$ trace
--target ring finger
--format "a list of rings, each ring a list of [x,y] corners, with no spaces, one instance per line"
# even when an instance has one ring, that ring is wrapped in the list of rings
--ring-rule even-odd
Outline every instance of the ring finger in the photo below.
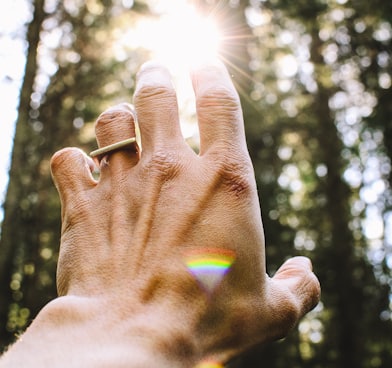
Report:
[[[99,149],[89,153],[101,167],[102,174],[109,165],[111,173],[116,172],[122,172],[135,166],[139,160],[140,152],[136,142],[135,121],[134,114],[130,105],[126,104],[121,104],[110,108],[103,112],[98,118],[95,125],[96,137]]]

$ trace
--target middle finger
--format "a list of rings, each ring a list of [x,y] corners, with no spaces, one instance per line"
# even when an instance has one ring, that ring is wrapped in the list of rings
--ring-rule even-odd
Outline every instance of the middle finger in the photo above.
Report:
[[[166,68],[159,64],[154,62],[148,62],[143,65],[138,75],[137,84],[134,99],[134,103],[141,134],[141,139],[143,151],[142,155],[150,154],[156,150],[172,148],[184,142],[179,123],[178,107],[176,95],[169,72]]]

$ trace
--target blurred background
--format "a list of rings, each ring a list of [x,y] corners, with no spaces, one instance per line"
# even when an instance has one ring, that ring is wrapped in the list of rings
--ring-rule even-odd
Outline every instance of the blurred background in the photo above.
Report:
[[[392,367],[391,279],[392,257],[392,54],[392,2],[384,0],[229,0],[225,1],[91,0],[17,0],[0,3],[0,190],[2,194],[0,253],[0,352],[25,329],[43,305],[56,296],[55,274],[60,232],[60,209],[58,197],[50,177],[49,160],[54,151],[66,146],[78,146],[88,152],[96,148],[93,125],[100,111],[113,104],[131,100],[137,70],[142,63],[151,58],[162,59],[171,70],[179,93],[183,134],[197,151],[198,134],[192,95],[186,75],[188,66],[211,53],[218,53],[228,67],[242,99],[249,151],[253,160],[265,227],[268,272],[272,275],[286,258],[296,255],[310,256],[322,286],[322,301],[285,339],[249,353],[236,361],[237,367],[314,368],[355,368]]]

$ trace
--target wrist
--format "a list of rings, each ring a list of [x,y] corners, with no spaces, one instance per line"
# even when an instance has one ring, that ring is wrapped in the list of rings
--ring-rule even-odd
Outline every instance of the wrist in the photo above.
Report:
[[[151,320],[147,315],[138,314],[136,309],[132,311],[120,311],[110,302],[94,298],[64,296],[54,300],[44,307],[28,329],[0,360],[0,368],[5,368],[19,366],[44,367],[65,367],[70,368],[83,366],[87,368],[108,367],[139,367],[158,366],[164,368],[177,368],[198,366],[194,351],[190,348],[188,341],[183,340],[171,331],[163,330],[164,326]],[[30,362],[34,355],[34,365]],[[161,315],[161,322],[166,319]]]
[[[220,367],[214,359],[204,358],[199,346],[193,342],[195,334],[191,329],[191,324],[184,314],[182,321],[179,314],[169,313],[163,307],[160,312],[155,306],[150,316],[145,305],[138,307],[138,303],[123,303],[119,300],[116,301],[96,298],[73,297],[67,296],[55,300],[47,305],[43,312],[42,319],[50,332],[61,327],[64,338],[64,343],[69,347],[64,349],[68,352],[72,351],[72,356],[77,357],[75,367],[81,366],[80,357],[85,357],[82,367],[150,367],[157,366],[163,368],[215,368]],[[93,357],[85,353],[89,351],[95,352]],[[67,364],[67,368],[74,366]],[[133,305],[131,310],[128,305]]]
[[[126,321],[123,325],[110,316],[110,313],[102,313],[102,307],[108,307],[102,301],[86,298],[66,296],[55,299],[43,308],[28,329],[19,339],[0,359],[0,368],[6,368],[19,366],[60,368],[61,367],[74,368],[83,366],[87,368],[110,367],[145,367],[149,366],[178,367],[166,361],[165,357],[160,357],[157,351],[153,352],[149,341],[136,331],[131,333],[126,326]],[[35,357],[33,363],[31,357]]]

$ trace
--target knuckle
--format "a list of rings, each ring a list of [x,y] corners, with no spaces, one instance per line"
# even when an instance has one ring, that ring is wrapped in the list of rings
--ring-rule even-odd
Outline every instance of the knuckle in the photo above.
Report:
[[[227,192],[234,194],[235,197],[241,197],[249,193],[254,188],[255,184],[254,176],[251,164],[247,160],[238,158],[229,158],[225,157],[225,159],[221,159],[216,162],[216,173],[218,176],[221,183]]]
[[[201,112],[208,112],[213,109],[214,114],[219,113],[225,115],[233,115],[238,113],[240,104],[238,96],[233,90],[223,87],[216,86],[207,90],[201,95],[199,97],[197,101],[197,109]]]
[[[174,89],[168,86],[150,85],[146,85],[141,87],[135,92],[134,99],[136,108],[142,106],[152,100],[156,103],[162,104],[166,104],[168,101],[172,101],[176,99],[176,94]]]
[[[149,159],[145,167],[146,173],[149,177],[157,178],[161,178],[163,180],[170,180],[178,175],[182,168],[182,164],[178,154],[171,151],[167,151],[159,150],[155,151]]]

